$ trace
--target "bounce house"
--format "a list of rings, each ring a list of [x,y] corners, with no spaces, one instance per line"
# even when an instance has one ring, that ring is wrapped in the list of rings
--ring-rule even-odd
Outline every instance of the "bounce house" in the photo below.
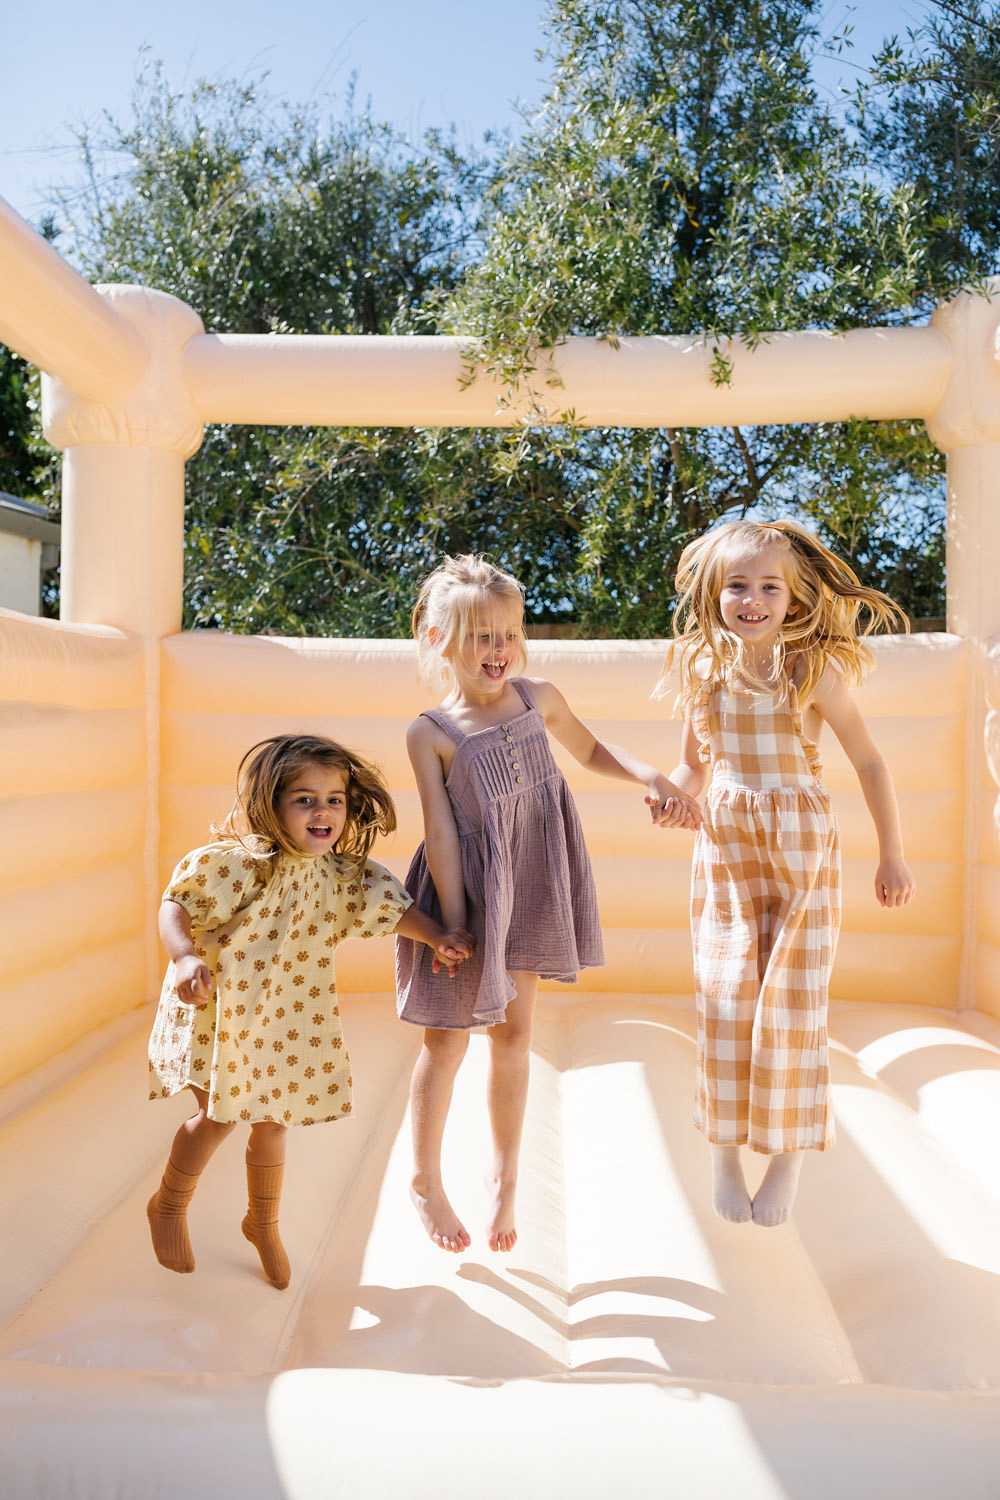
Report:
[[[845,915],[830,1009],[838,1145],[807,1162],[793,1220],[773,1231],[723,1222],[712,1213],[707,1146],[691,1125],[695,1024],[687,911],[690,835],[650,828],[639,790],[566,765],[594,860],[609,960],[574,987],[545,986],[537,1016],[515,1252],[444,1255],[425,1237],[408,1199],[407,1084],[420,1034],[394,1017],[391,941],[343,945],[337,965],[356,1086],[352,1121],[291,1136],[282,1225],[294,1277],[284,1293],[268,1284],[238,1228],[245,1204],[236,1143],[227,1143],[191,1209],[198,1273],[174,1277],[151,1254],[144,1208],[188,1099],[148,1103],[145,1048],[164,963],[155,928],[160,892],[174,863],[228,807],[238,757],[260,737],[286,728],[324,731],[381,763],[401,810],[398,834],[375,855],[401,875],[422,831],[403,740],[406,723],[428,705],[408,641],[247,638],[181,630],[184,467],[208,422],[494,426],[513,419],[487,380],[462,381],[469,344],[453,339],[206,335],[196,313],[165,294],[131,286],[90,287],[11,209],[0,203],[0,339],[44,371],[44,431],[64,456],[62,618],[56,622],[0,611],[0,743],[3,943],[0,1150],[3,1180],[0,1493],[11,1500],[87,1497],[291,1500],[637,1496],[795,1500],[996,1498],[1000,1474],[1000,301],[963,293],[922,327],[772,334],[753,349],[733,340],[731,385],[713,384],[710,352],[697,337],[570,341],[553,352],[560,402],[601,427],[921,418],[948,459],[948,632],[877,640],[877,668],[858,697],[895,778],[918,897],[907,909],[882,911],[871,897],[874,839],[856,781],[832,742],[823,751],[843,834]],[[650,694],[663,658],[661,642],[536,642],[530,670],[553,678],[594,730],[669,769],[680,727]],[[471,1230],[487,1152],[482,1045],[473,1037],[446,1140],[447,1178]]]

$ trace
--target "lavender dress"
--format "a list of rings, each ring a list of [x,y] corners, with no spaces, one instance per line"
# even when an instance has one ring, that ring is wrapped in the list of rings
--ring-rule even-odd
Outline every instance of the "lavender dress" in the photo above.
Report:
[[[523,678],[511,681],[526,708],[503,724],[466,735],[437,710],[426,714],[457,743],[446,785],[460,839],[467,904],[467,926],[476,938],[476,953],[451,976],[431,973],[432,950],[402,936],[396,939],[397,1004],[401,1019],[426,1027],[463,1029],[502,1022],[515,990],[510,971],[524,971],[572,984],[580,968],[603,965],[604,957],[594,882],[577,811],[566,783],[551,754],[544,721]],[[421,910],[441,922],[441,909],[421,844],[410,865],[405,887]]]

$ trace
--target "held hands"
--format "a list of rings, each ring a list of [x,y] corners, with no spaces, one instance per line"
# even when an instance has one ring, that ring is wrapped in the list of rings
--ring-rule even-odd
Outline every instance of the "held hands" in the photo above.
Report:
[[[433,946],[432,973],[437,974],[444,968],[452,978],[458,965],[470,957],[475,949],[475,939],[462,927],[456,927],[442,933]]]
[[[178,999],[181,1003],[201,1008],[206,1006],[211,997],[211,973],[204,961],[196,955],[192,953],[175,960],[175,991]]]
[[[895,856],[880,860],[875,877],[875,887],[876,899],[883,908],[894,908],[903,906],[909,903],[916,891],[916,881],[902,858]]]
[[[650,811],[653,826],[682,828],[695,832],[701,827],[703,819],[701,809],[697,801],[683,792],[665,776],[659,775],[649,784],[649,790],[644,800]]]

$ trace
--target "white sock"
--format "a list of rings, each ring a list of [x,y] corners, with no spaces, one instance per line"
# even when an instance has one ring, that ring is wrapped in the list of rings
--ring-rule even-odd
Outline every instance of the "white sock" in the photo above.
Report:
[[[753,1222],[764,1227],[774,1227],[785,1222],[792,1212],[804,1155],[801,1150],[772,1156],[763,1179],[753,1200],[752,1209]]]
[[[737,1223],[747,1222],[752,1216],[752,1206],[743,1174],[739,1145],[711,1145],[713,1185],[713,1205],[717,1214],[727,1221]]]

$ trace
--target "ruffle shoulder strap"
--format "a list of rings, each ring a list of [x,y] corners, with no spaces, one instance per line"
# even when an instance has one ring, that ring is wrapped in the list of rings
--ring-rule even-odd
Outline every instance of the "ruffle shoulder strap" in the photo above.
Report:
[[[692,730],[698,743],[698,759],[705,764],[711,764],[711,742],[709,722],[709,705],[714,684],[711,679],[704,679],[691,702],[690,717]]]

